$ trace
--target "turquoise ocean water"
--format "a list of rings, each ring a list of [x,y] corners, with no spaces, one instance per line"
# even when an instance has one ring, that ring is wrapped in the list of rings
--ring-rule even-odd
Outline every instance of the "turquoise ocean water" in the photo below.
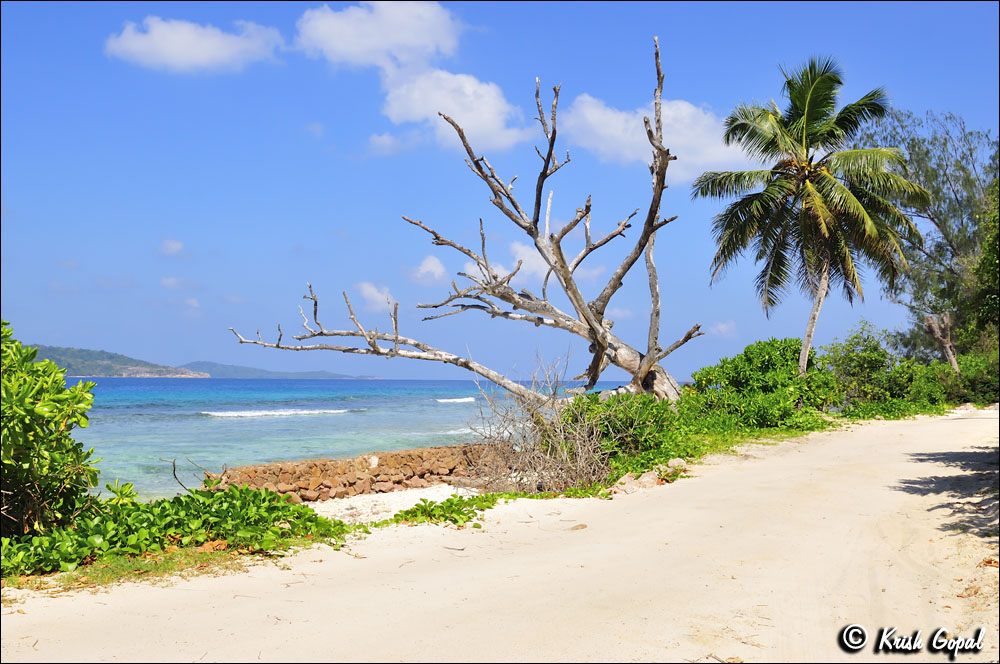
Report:
[[[96,378],[95,399],[88,428],[75,430],[74,437],[100,457],[100,487],[116,478],[134,483],[143,498],[170,496],[182,491],[172,476],[170,460],[176,459],[179,478],[189,487],[197,485],[203,475],[187,459],[215,473],[228,467],[276,461],[348,457],[371,451],[383,451],[471,442],[483,399],[473,381],[369,380],[327,380]]]

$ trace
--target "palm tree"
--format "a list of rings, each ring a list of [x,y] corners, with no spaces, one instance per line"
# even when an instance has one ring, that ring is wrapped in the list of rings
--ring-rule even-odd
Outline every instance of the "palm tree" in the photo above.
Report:
[[[792,278],[813,300],[799,359],[799,374],[804,376],[818,315],[831,285],[840,285],[848,301],[864,296],[861,281],[862,263],[872,268],[890,286],[907,265],[900,245],[901,239],[918,244],[923,241],[911,220],[897,207],[897,203],[927,202],[928,192],[895,172],[906,165],[901,149],[889,147],[846,149],[863,124],[887,114],[887,96],[880,87],[836,111],[837,97],[843,84],[840,70],[832,60],[811,59],[804,67],[790,73],[782,70],[787,107],[782,112],[773,100],[767,105],[739,104],[725,121],[725,144],[739,144],[751,159],[773,166],[762,170],[704,173],[692,185],[693,197],[739,198],[712,220],[717,249],[712,264],[714,280],[752,245],[762,268],[755,281],[766,315],[779,301]]]

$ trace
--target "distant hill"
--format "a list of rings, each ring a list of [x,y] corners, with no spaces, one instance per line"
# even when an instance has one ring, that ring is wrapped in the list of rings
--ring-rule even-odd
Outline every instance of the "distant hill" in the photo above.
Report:
[[[208,378],[209,374],[184,368],[178,368],[160,365],[119,354],[105,351],[39,345],[36,360],[48,359],[65,369],[68,376],[107,377],[163,377]]]
[[[256,368],[236,365],[229,365],[206,361],[196,361],[182,365],[182,368],[207,374],[213,378],[250,379],[319,379],[332,380],[361,379],[365,380],[378,378],[370,376],[353,376],[324,371],[286,372],[264,370]]]

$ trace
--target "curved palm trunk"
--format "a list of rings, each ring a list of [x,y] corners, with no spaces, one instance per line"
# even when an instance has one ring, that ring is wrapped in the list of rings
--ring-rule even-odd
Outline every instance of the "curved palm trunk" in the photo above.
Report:
[[[813,306],[808,321],[803,341],[799,359],[799,377],[803,377],[806,373],[809,353],[811,346],[818,317],[828,291],[829,281],[830,267],[828,262],[824,262],[818,287],[816,292]]]

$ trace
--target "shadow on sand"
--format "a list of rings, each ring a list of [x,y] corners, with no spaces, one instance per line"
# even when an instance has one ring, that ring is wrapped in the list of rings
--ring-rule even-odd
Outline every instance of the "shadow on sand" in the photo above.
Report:
[[[961,473],[952,475],[933,475],[901,481],[895,488],[908,493],[925,496],[938,495],[943,501],[931,507],[932,511],[944,511],[949,517],[940,530],[967,532],[985,538],[998,538],[998,499],[1000,495],[1000,466],[998,460],[1000,449],[994,444],[976,446],[964,451],[933,453],[917,453],[909,455],[914,461],[959,469]]]

